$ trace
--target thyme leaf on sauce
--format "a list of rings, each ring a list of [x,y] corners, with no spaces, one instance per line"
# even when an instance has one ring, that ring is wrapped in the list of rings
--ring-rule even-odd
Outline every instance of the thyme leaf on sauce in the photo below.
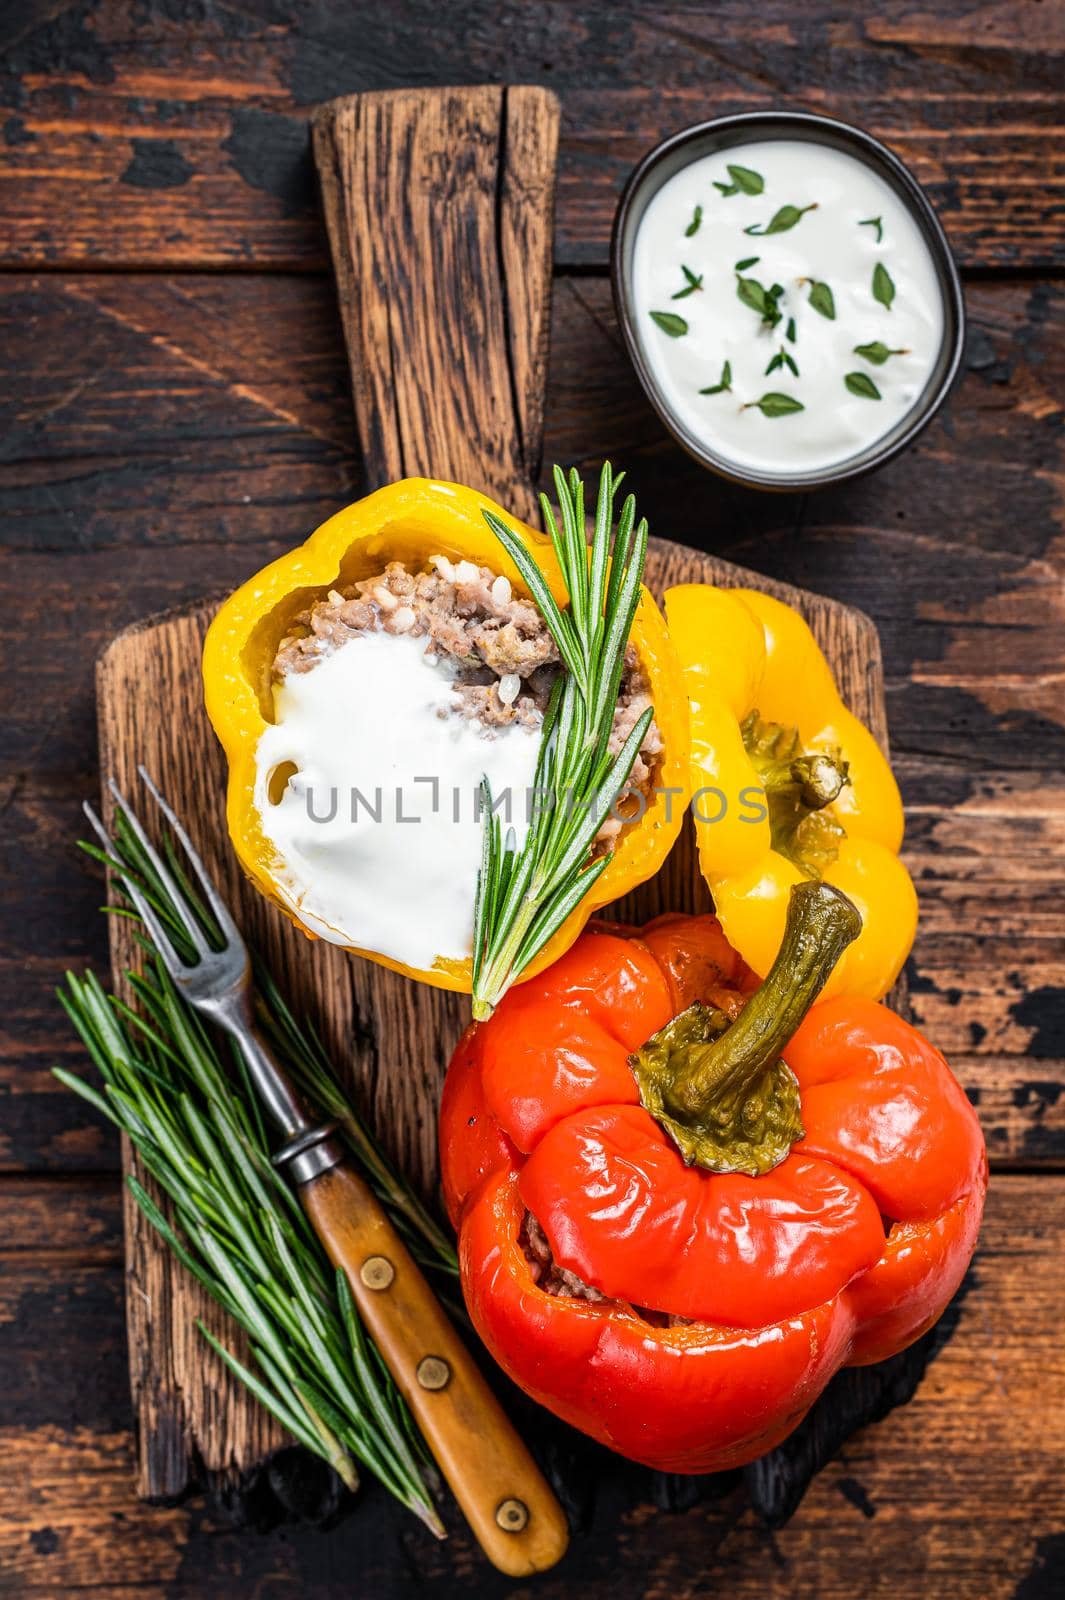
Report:
[[[735,164],[727,164],[727,170],[732,182],[727,184],[714,180],[714,186],[725,198],[741,192],[748,195],[757,195],[762,193],[765,185],[763,176],[754,170]]]
[[[844,381],[847,389],[853,394],[866,399],[879,401],[883,398],[874,381],[866,374],[861,372],[853,372],[845,375]]]
[[[864,359],[878,366],[884,365],[889,357],[910,354],[909,348],[889,348],[881,341],[875,341],[854,347],[854,352],[860,355]]]
[[[682,264],[681,269],[686,281],[684,287],[672,295],[671,299],[675,301],[684,298],[697,290],[701,290],[703,286],[703,275],[696,275],[687,266]]]
[[[872,293],[875,300],[890,310],[896,294],[896,287],[889,273],[882,263],[877,262],[872,277]]]
[[[741,302],[759,314],[764,324],[770,328],[774,327],[781,321],[783,316],[778,303],[784,292],[783,285],[775,284],[768,289],[757,280],[737,275],[737,296]]]
[[[699,393],[703,395],[713,395],[725,392],[731,392],[732,380],[732,371],[730,361],[726,360],[723,365],[720,381],[716,384],[700,389]]]
[[[813,210],[818,208],[818,202],[802,207],[798,207],[792,204],[787,204],[780,208],[765,226],[754,224],[745,228],[743,233],[753,236],[766,236],[789,231],[801,220],[802,216]]]
[[[758,399],[744,404],[740,410],[758,408],[765,417],[776,418],[802,412],[805,408],[801,402],[786,393],[769,391]]]
[[[694,236],[698,231],[702,222],[703,212],[702,205],[696,204],[694,208],[692,219],[684,231],[684,235],[689,238]]]
[[[780,350],[772,357],[763,374],[769,376],[772,372],[786,367],[797,378],[800,374],[799,369],[793,357],[782,345]]]
[[[672,338],[680,338],[689,332],[689,325],[685,318],[675,313],[656,310],[651,310],[649,314],[651,318],[662,331]]]
[[[831,287],[825,282],[816,280],[805,280],[810,283],[809,303],[813,309],[828,320],[835,320],[836,312],[834,297]]]
[[[861,219],[857,225],[871,227],[876,228],[876,242],[881,244],[883,237],[883,225],[882,218],[878,216],[873,218],[865,219]]]

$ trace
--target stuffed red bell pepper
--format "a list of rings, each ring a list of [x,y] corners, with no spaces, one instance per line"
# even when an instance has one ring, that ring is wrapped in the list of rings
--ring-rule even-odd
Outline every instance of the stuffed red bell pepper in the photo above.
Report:
[[[660,919],[635,936],[592,928],[552,967],[508,993],[491,1021],[470,1027],[451,1061],[439,1130],[445,1197],[459,1234],[462,1281],[472,1320],[500,1365],[540,1404],[624,1455],[665,1471],[700,1472],[738,1466],[771,1449],[793,1429],[840,1366],[878,1361],[905,1347],[936,1321],[957,1289],[974,1247],[987,1183],[984,1145],[974,1113],[943,1058],[916,1030],[878,1003],[848,996],[811,1004],[860,922],[849,900],[822,882],[794,888],[782,950],[762,985],[731,949],[713,917]]]

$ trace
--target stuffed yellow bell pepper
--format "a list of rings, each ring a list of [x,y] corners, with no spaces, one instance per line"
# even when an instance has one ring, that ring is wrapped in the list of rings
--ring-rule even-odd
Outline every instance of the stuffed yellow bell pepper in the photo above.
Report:
[[[285,693],[308,695],[307,682],[336,667],[314,664],[320,607],[330,605],[341,622],[372,611],[373,620],[361,643],[334,653],[368,669],[374,655],[383,664],[369,721],[364,707],[352,706],[351,730],[334,720],[330,736],[335,760],[358,760],[361,740],[380,736],[394,754],[407,736],[408,718],[386,693],[392,658],[407,678],[422,670],[427,638],[417,638],[407,598],[433,593],[434,571],[465,583],[499,613],[528,594],[516,566],[484,518],[488,510],[515,531],[557,602],[566,603],[566,587],[553,544],[547,535],[521,525],[483,495],[452,483],[410,478],[380,490],[331,517],[301,546],[263,569],[224,603],[209,629],[203,663],[207,711],[229,762],[227,823],[241,865],[261,890],[305,930],[437,987],[470,992],[470,955],[432,943],[434,928],[413,866],[401,860],[388,914],[418,929],[425,958],[400,959],[359,936],[360,929],[309,916],[263,817],[277,799],[265,796],[260,745],[273,738],[278,717],[278,660],[287,654],[297,665]],[[687,703],[681,675],[660,611],[647,591],[641,589],[630,636],[628,660],[653,708],[660,743],[643,810],[614,827],[610,860],[592,887],[549,938],[523,975],[539,972],[570,946],[592,913],[658,871],[684,819],[688,779]],[[506,673],[485,689],[485,675],[467,691],[491,700],[501,719],[528,680]],[[425,775],[430,758],[422,753],[440,726],[430,720],[410,725],[410,769]],[[471,908],[477,874],[474,869],[455,884]],[[329,861],[342,861],[346,842],[340,817]],[[299,761],[278,763],[282,791]],[[438,876],[451,868],[447,861],[433,860],[425,869]],[[504,636],[502,614],[495,617],[489,643]],[[414,828],[405,831],[415,852],[422,844]]]
[[[791,888],[805,878],[820,878],[844,891],[862,913],[863,929],[841,958],[824,992],[882,997],[896,980],[912,945],[918,908],[912,881],[898,857],[903,833],[903,807],[888,762],[870,732],[844,707],[829,667],[807,624],[794,609],[760,592],[684,584],[665,595],[668,628],[684,670],[691,712],[693,810],[702,869],[728,940],[758,974],[765,977],[781,945]]]

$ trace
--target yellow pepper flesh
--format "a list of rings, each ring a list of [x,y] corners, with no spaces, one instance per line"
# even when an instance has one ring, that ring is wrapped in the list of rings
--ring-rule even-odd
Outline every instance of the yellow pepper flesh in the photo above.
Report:
[[[823,992],[882,997],[896,980],[912,945],[917,919],[917,900],[910,877],[898,857],[903,831],[902,802],[888,762],[871,734],[843,705],[829,666],[805,622],[794,609],[760,592],[694,584],[675,587],[664,596],[669,633],[683,666],[691,713],[693,807],[701,868],[728,940],[759,975],[765,976],[781,944],[790,889],[805,876],[819,875],[851,896],[863,918],[863,931],[842,957]],[[844,758],[850,779],[824,813],[845,832],[824,871],[803,867],[774,847],[763,782],[745,743],[741,725],[755,711],[764,722],[796,730],[804,752]]]
[[[272,664],[280,642],[299,613],[330,589],[375,575],[394,559],[420,570],[434,554],[473,561],[509,578],[517,592],[525,592],[517,571],[484,520],[483,510],[492,510],[519,533],[560,603],[567,595],[549,537],[518,522],[487,497],[460,485],[413,477],[381,489],[330,517],[305,543],[257,573],[222,605],[207,634],[203,660],[206,709],[228,760],[227,824],[239,861],[258,888],[302,928],[277,880],[282,863],[264,834],[255,802],[256,749],[273,712]],[[575,940],[588,918],[605,904],[629,891],[658,870],[681,829],[688,789],[687,703],[680,670],[661,613],[650,594],[643,590],[630,637],[646,677],[663,745],[663,761],[644,815],[624,828],[616,841],[611,862],[591,890],[522,976],[530,977],[557,959]],[[352,952],[439,988],[470,992],[471,962],[440,959],[428,970],[416,970],[373,951],[349,946]]]

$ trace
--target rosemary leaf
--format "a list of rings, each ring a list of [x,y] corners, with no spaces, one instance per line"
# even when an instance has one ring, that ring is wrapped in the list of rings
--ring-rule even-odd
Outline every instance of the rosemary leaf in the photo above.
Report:
[[[474,912],[473,1007],[475,1019],[484,1019],[592,886],[611,858],[607,854],[590,863],[589,851],[603,819],[625,784],[652,714],[650,710],[614,759],[607,752],[627,644],[638,604],[647,543],[646,520],[636,521],[633,496],[626,497],[610,549],[618,481],[608,462],[601,471],[591,550],[583,534],[583,486],[577,473],[554,470],[559,519],[542,496],[545,525],[561,524],[564,536],[553,541],[571,605],[565,613],[553,602],[540,610],[559,647],[565,669],[556,682],[544,723],[533,791],[538,806],[520,849],[513,837],[501,842],[488,779],[482,781],[482,853]],[[514,533],[489,512],[485,517],[523,574],[533,565]],[[541,575],[526,580],[535,601],[546,587]]]

